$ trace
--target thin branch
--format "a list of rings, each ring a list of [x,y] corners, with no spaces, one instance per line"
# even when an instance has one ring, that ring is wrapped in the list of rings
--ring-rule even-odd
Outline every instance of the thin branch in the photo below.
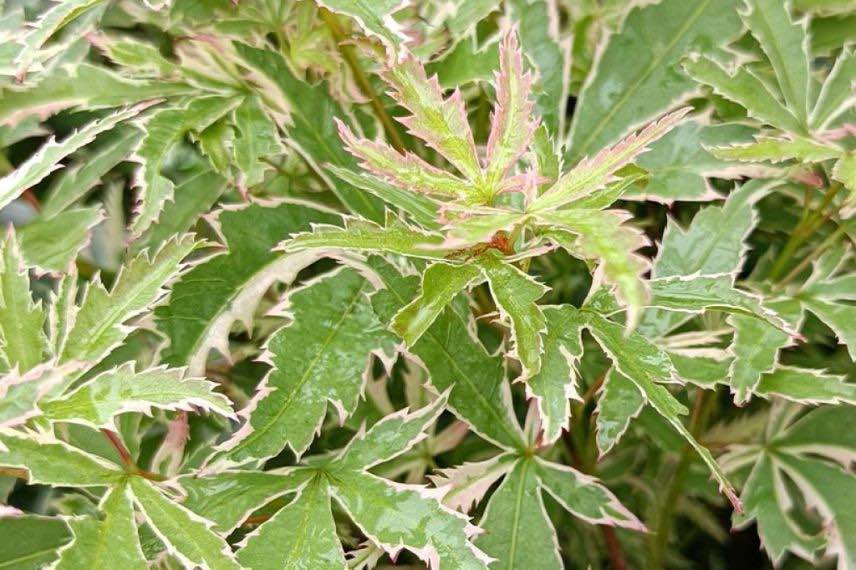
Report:
[[[406,150],[406,146],[386,109],[363,70],[358,60],[353,46],[347,43],[345,34],[338,22],[335,15],[323,8],[320,13],[331,33],[343,58],[353,73],[355,81],[360,90],[368,99],[373,111],[382,124],[387,137],[391,145],[398,151],[402,153]]]

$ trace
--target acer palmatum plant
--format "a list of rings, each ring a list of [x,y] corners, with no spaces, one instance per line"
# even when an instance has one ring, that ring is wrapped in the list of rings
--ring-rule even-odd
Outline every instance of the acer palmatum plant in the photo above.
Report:
[[[177,0],[157,1],[0,2],[0,215],[7,227],[0,255],[0,566],[11,568],[387,568],[638,568],[856,564],[855,384],[856,328],[853,197],[856,193],[853,9],[847,2],[756,0],[565,1],[557,0],[265,1]]]

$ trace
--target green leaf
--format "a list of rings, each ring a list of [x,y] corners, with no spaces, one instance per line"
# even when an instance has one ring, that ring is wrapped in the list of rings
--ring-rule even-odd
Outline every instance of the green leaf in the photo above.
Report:
[[[445,263],[434,263],[423,272],[420,292],[418,296],[395,315],[390,327],[411,347],[433,323],[451,301],[463,290],[480,282],[483,278],[478,268],[472,265],[452,265]]]
[[[209,211],[226,189],[226,180],[215,172],[207,168],[200,168],[192,173],[185,179],[176,185],[175,197],[173,202],[167,202],[164,207],[163,213],[158,221],[151,225],[147,231],[133,242],[134,251],[145,249],[156,249],[161,246],[175,234],[182,234],[190,229],[201,215]]]
[[[583,352],[581,334],[585,321],[576,310],[566,310],[562,307],[544,307],[547,329],[544,339],[544,350],[541,370],[526,381],[527,398],[536,398],[544,443],[554,443],[559,437],[563,429],[567,429],[571,413],[569,399],[581,400],[577,388],[577,378],[576,365]]]
[[[33,22],[26,33],[21,39],[22,48],[15,59],[16,75],[25,76],[30,66],[37,62],[38,53],[51,38],[64,27],[101,4],[105,0],[69,0],[54,4],[40,15],[37,21]]]
[[[564,132],[565,104],[567,96],[566,68],[569,55],[555,36],[556,24],[553,7],[548,0],[513,0],[508,3],[512,17],[518,25],[518,32],[524,55],[538,72],[534,81],[535,105],[538,114],[552,135],[559,136]]]
[[[565,158],[577,159],[593,153],[624,136],[641,122],[649,120],[672,106],[676,100],[687,96],[695,87],[693,81],[681,74],[676,65],[686,54],[694,52],[709,53],[741,32],[742,24],[737,13],[739,0],[665,0],[659,3],[633,7],[627,15],[619,33],[611,35],[579,97],[570,133],[570,145]]]
[[[509,408],[510,398],[503,362],[500,356],[490,356],[482,345],[470,335],[467,321],[448,306],[409,351],[420,359],[429,374],[431,383],[439,392],[451,388],[448,407],[454,414],[468,423],[476,433],[500,447],[515,449],[524,446],[522,433]],[[392,266],[377,256],[369,258],[370,265],[386,286],[372,296],[372,305],[382,321],[389,322],[398,311],[417,295],[417,277],[404,277]]]
[[[738,315],[731,315],[728,321],[735,331],[730,350],[735,356],[729,368],[728,379],[737,404],[747,403],[763,374],[774,370],[781,349],[787,346],[791,340],[790,336],[781,330],[755,318]],[[788,300],[770,302],[769,306],[774,309],[796,328],[802,320],[802,312],[798,303]]]
[[[443,156],[462,174],[471,181],[478,180],[481,174],[481,170],[466,112],[461,94],[456,90],[449,99],[444,98],[436,78],[429,79],[421,63],[411,55],[385,71],[384,78],[393,89],[395,99],[413,115],[398,120],[408,128],[411,134],[421,139]]]
[[[395,552],[403,546],[434,567],[453,568],[465,570],[486,568],[488,559],[485,554],[471,544],[466,538],[477,530],[468,523],[466,517],[440,505],[433,497],[427,496],[423,487],[388,482],[370,474],[344,471],[336,471],[332,496],[364,534],[388,551]]]
[[[272,51],[255,48],[236,42],[234,46],[242,61],[252,72],[252,77],[263,85],[269,112],[276,116],[287,117],[286,130],[290,138],[290,142],[319,174],[323,174],[320,166],[328,163],[353,170],[356,166],[355,160],[346,152],[336,134],[334,117],[342,119],[345,115],[338,102],[330,96],[324,84],[308,85],[294,76],[281,55]],[[348,186],[325,179],[333,192],[351,211],[377,222],[383,221],[383,210],[381,202],[372,196]]]
[[[851,151],[836,162],[832,173],[832,177],[843,184],[843,186],[849,191],[848,201],[852,201],[856,195],[856,152]]]
[[[19,372],[26,372],[42,362],[48,352],[48,343],[44,331],[45,313],[40,303],[34,303],[30,291],[30,284],[27,268],[24,264],[18,243],[13,232],[9,232],[0,247],[0,358],[4,369],[17,368]]]
[[[852,78],[856,72],[856,55],[852,48],[845,48],[837,58],[833,67],[823,84],[815,105],[812,111],[809,123],[812,128],[821,130],[826,128],[851,105],[850,97]]]
[[[752,206],[774,188],[778,183],[765,181],[750,181],[730,194],[724,205],[704,208],[693,219],[686,231],[673,221],[668,222],[657,257],[654,262],[652,276],[656,278],[691,275],[695,273],[710,275],[725,273],[736,274],[741,268],[748,249],[744,241],[757,222],[757,215]]]
[[[140,477],[130,477],[129,482],[135,502],[158,537],[167,547],[168,551],[188,566],[204,566],[213,570],[231,569],[237,570],[241,567],[235,560],[227,543],[210,530],[211,523],[194,514],[168,498],[151,482]]]
[[[591,524],[617,526],[643,532],[647,529],[626,507],[619,502],[615,495],[595,479],[567,466],[547,461],[536,456],[534,467],[543,489],[564,508],[576,517],[580,518]]]
[[[0,208],[4,207],[26,190],[37,184],[55,170],[61,167],[60,162],[71,154],[95,140],[98,134],[111,130],[119,123],[135,116],[142,111],[145,105],[139,105],[118,111],[101,119],[95,120],[65,138],[61,142],[57,142],[52,138],[25,162],[19,166],[11,173],[0,179]]]
[[[177,480],[186,497],[182,503],[185,507],[214,523],[214,530],[225,536],[234,530],[256,509],[282,495],[295,492],[312,477],[312,470],[293,470],[287,473],[281,473],[254,471],[227,471],[199,477],[195,474],[184,476]]]
[[[68,520],[75,540],[60,551],[60,557],[55,567],[59,570],[73,570],[84,568],[96,570],[122,568],[142,570],[148,567],[141,548],[134,516],[132,498],[128,485],[122,484],[111,489],[105,496],[99,506],[103,519],[99,520],[93,517],[75,518]]]
[[[83,63],[68,71],[62,69],[59,73],[46,75],[37,85],[21,89],[12,87],[0,91],[0,124],[12,123],[34,114],[52,114],[62,109],[79,105],[92,109],[117,106],[149,100],[154,98],[193,93],[193,89],[182,83],[160,82],[127,79],[105,68]]]
[[[109,293],[99,281],[90,282],[72,323],[65,323],[67,335],[61,355],[60,361],[81,361],[96,362],[105,356],[127,336],[134,328],[123,325],[129,319],[138,315],[159,301],[165,295],[164,286],[182,270],[181,261],[197,246],[191,236],[173,238],[150,256],[145,252],[138,255],[120,270]]]
[[[670,310],[693,313],[699,313],[709,310],[716,310],[753,317],[761,320],[791,336],[798,334],[790,324],[773,310],[764,306],[761,297],[735,288],[730,274],[715,275],[695,275],[684,277],[676,276],[651,280],[648,282],[651,289],[651,306]]]
[[[517,461],[514,468],[491,497],[480,524],[486,532],[476,539],[476,544],[490,556],[498,560],[490,567],[504,569],[523,568],[541,570],[559,569],[563,567],[555,530],[545,507],[537,475],[537,463],[531,459]]]
[[[366,34],[378,38],[385,46],[391,55],[397,53],[410,38],[404,33],[401,25],[394,19],[393,14],[404,6],[400,0],[377,0],[370,2],[365,2],[361,0],[316,0],[317,4],[326,8],[335,13],[346,15],[355,20]]]
[[[4,536],[0,544],[0,568],[15,570],[40,570],[47,567],[56,560],[58,551],[72,539],[71,533],[64,521],[55,517],[51,518],[31,515],[12,517],[0,517],[0,535]]]
[[[487,254],[479,258],[477,262],[489,286],[502,318],[510,324],[511,338],[514,347],[508,354],[520,361],[522,368],[522,377],[526,378],[538,373],[541,367],[541,355],[543,347],[542,335],[546,332],[546,320],[542,311],[536,303],[549,289],[514,266],[501,260],[497,255]]]
[[[274,333],[268,341],[266,359],[273,367],[259,387],[253,400],[240,414],[247,422],[234,436],[219,447],[230,462],[240,464],[252,459],[264,459],[276,455],[288,444],[299,456],[308,448],[321,424],[329,403],[334,404],[342,418],[353,412],[362,393],[369,356],[373,351],[382,356],[393,351],[394,340],[374,314],[367,295],[371,290],[370,284],[354,270],[345,268],[310,282],[289,294],[286,307],[292,318],[292,324]]]
[[[242,541],[237,557],[242,566],[256,570],[287,568],[309,568],[321,570],[340,570],[346,566],[344,553],[338,537],[331,509],[329,485],[323,477],[316,477],[306,484],[292,501]]]
[[[847,507],[856,490],[853,476],[834,462],[846,464],[856,449],[856,442],[848,430],[841,430],[841,425],[847,425],[853,420],[854,410],[848,407],[821,407],[794,421],[794,411],[780,408],[772,415],[766,443],[756,449],[754,465],[742,493],[746,509],[744,514],[735,517],[735,526],[742,526],[753,520],[757,522],[762,543],[775,563],[788,551],[810,561],[816,561],[816,550],[825,545],[828,553],[838,555],[841,567],[851,567],[856,561],[856,519]],[[803,528],[801,511],[806,508],[817,509],[827,532],[814,535]],[[786,477],[796,485],[784,485]]]
[[[337,458],[329,464],[329,469],[333,471],[344,469],[357,471],[366,470],[403,454],[424,438],[426,429],[435,422],[444,409],[448,401],[448,392],[444,392],[441,396],[425,407],[409,413],[405,410],[388,415],[373,425],[365,434],[355,436]]]
[[[421,226],[431,230],[437,229],[441,226],[437,221],[439,204],[430,198],[391,185],[379,179],[364,173],[358,174],[350,170],[327,164],[326,168],[335,176],[343,181],[369,193],[394,206],[403,210],[412,216],[414,221]]]
[[[496,189],[529,146],[538,123],[531,118],[533,105],[529,98],[531,90],[532,74],[523,72],[523,57],[517,37],[514,32],[507,32],[503,39],[500,48],[500,70],[496,78],[496,99],[495,110],[488,139],[485,160],[487,166],[485,174],[486,184]]]
[[[98,207],[91,208],[79,208],[64,211],[51,218],[37,220],[22,227],[19,232],[21,250],[28,265],[49,272],[63,272],[89,242],[91,231],[102,219],[102,213]]]
[[[348,152],[360,159],[360,167],[397,187],[424,194],[432,194],[449,198],[466,198],[471,190],[470,185],[464,180],[433,166],[411,152],[400,153],[386,143],[356,137],[346,125],[340,121],[337,123],[339,134]]]
[[[613,368],[608,373],[605,379],[602,391],[598,400],[596,421],[597,433],[596,441],[600,456],[606,455],[625,433],[631,421],[637,417],[645,405],[645,399],[643,395],[633,382],[625,376]]]
[[[761,122],[791,133],[803,133],[804,129],[799,120],[789,109],[785,107],[769,89],[766,83],[751,71],[743,67],[738,68],[734,74],[730,74],[710,58],[702,57],[693,57],[683,62],[684,70],[698,82],[708,85],[718,94],[744,107],[749,115]]]
[[[263,170],[258,160],[283,152],[276,125],[264,111],[259,97],[253,96],[246,98],[233,112],[234,122],[239,135],[234,142],[234,153],[235,163],[239,170],[242,184],[247,187],[260,183],[263,179]]]
[[[549,236],[572,255],[598,261],[597,275],[610,284],[614,284],[618,296],[627,307],[627,318],[628,328],[633,328],[649,295],[647,284],[641,276],[650,266],[649,260],[633,252],[649,244],[643,232],[623,224],[629,216],[627,212],[616,210],[582,210],[571,209],[540,214],[539,218],[544,222],[560,226],[564,230],[580,237],[572,242],[554,233]]]
[[[840,343],[846,345],[851,360],[856,361],[856,306],[842,303],[837,303],[816,299],[807,299],[802,301],[805,308],[816,316],[834,332]]]
[[[98,457],[85,453],[47,435],[27,434],[10,430],[0,430],[0,465],[24,469],[28,471],[28,483],[33,484],[85,487],[114,485],[125,477],[125,473]]]
[[[49,363],[37,367],[22,375],[15,369],[0,377],[0,427],[10,427],[25,423],[29,419],[40,414],[37,406],[37,402],[64,379],[63,369]]]
[[[136,128],[127,128],[115,133],[111,132],[103,137],[109,140],[103,144],[99,144],[97,149],[73,166],[65,168],[56,175],[57,180],[51,187],[47,198],[42,207],[42,215],[46,218],[52,218],[85,196],[88,191],[101,182],[102,178],[119,163],[127,159],[142,137],[141,133]]]
[[[337,249],[366,252],[379,252],[390,253],[425,259],[442,259],[449,250],[444,248],[444,240],[442,236],[413,228],[401,222],[394,221],[385,227],[380,226],[368,221],[352,218],[346,218],[346,228],[323,224],[316,225],[311,232],[300,233],[293,235],[281,245],[282,249],[287,252],[317,249],[326,250]]]
[[[640,335],[633,333],[628,337],[624,337],[622,327],[594,313],[588,313],[589,330],[613,362],[617,370],[633,382],[649,404],[695,449],[719,484],[721,490],[736,509],[740,511],[740,504],[733,486],[728,480],[708,449],[698,443],[679,417],[687,413],[687,409],[674,398],[668,390],[656,382],[673,382],[677,380],[676,372],[667,354]]]
[[[718,194],[707,181],[708,177],[729,178],[735,176],[728,171],[733,166],[709,151],[710,147],[751,140],[750,135],[756,130],[748,126],[736,123],[727,123],[706,125],[700,121],[685,121],[651,145],[651,149],[636,160],[636,164],[648,171],[648,180],[643,190],[628,193],[633,197],[669,203],[674,200],[705,201],[717,198]]]
[[[539,212],[558,208],[590,195],[606,185],[617,171],[634,161],[637,156],[645,152],[650,144],[662,137],[677,125],[692,108],[685,107],[668,114],[656,121],[651,123],[637,133],[631,134],[610,147],[606,147],[591,158],[585,158],[569,171],[560,177],[556,183],[530,205],[530,211]]]
[[[788,107],[803,125],[807,123],[810,83],[810,60],[808,48],[807,20],[797,23],[792,22],[788,10],[787,4],[777,0],[746,0],[749,9],[741,14],[746,22],[752,35],[756,38],[773,67],[777,81]]]
[[[144,135],[134,154],[142,164],[137,177],[138,193],[134,219],[131,225],[131,231],[137,236],[158,220],[165,203],[173,199],[175,187],[173,182],[161,173],[170,151],[190,131],[200,132],[231,111],[241,102],[241,98],[231,97],[211,96],[194,99],[186,105],[179,107],[166,107],[151,115],[144,125]]]
[[[317,259],[315,254],[283,254],[273,250],[277,243],[292,233],[308,230],[312,222],[330,222],[336,219],[336,215],[303,202],[285,201],[273,204],[252,203],[242,207],[226,207],[218,211],[216,217],[219,232],[224,238],[227,251],[193,267],[174,284],[168,302],[155,310],[157,327],[169,337],[170,343],[162,356],[164,361],[174,366],[188,365],[191,374],[203,375],[210,350],[214,349],[228,356],[228,335],[234,322],[240,321],[249,326],[259,300],[274,282],[291,282],[299,271]]]
[[[198,409],[217,413],[227,417],[234,417],[229,401],[224,395],[214,392],[215,384],[199,378],[184,378],[184,370],[161,367],[136,372],[133,362],[102,373],[61,398],[51,400],[39,405],[45,416],[52,421],[79,423],[96,428],[115,428],[114,423],[116,416],[130,412],[142,412],[150,415],[152,408],[191,411]]]
[[[725,160],[735,160],[749,162],[769,161],[775,163],[791,160],[796,160],[800,162],[820,162],[839,157],[843,151],[835,147],[828,146],[803,137],[784,138],[768,137],[756,137],[756,142],[729,146],[712,148],[711,153],[718,158]]]
[[[797,403],[814,405],[821,404],[847,404],[856,405],[856,384],[846,382],[844,376],[826,374],[818,370],[784,366],[779,366],[773,372],[763,375],[756,389],[757,394],[768,396],[775,395]]]

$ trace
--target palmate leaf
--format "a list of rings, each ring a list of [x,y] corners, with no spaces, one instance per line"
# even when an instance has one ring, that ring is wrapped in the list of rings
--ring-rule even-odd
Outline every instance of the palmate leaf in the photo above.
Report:
[[[730,274],[710,275],[701,275],[695,274],[684,277],[676,276],[650,280],[651,296],[650,306],[679,312],[700,313],[712,309],[757,318],[791,336],[799,335],[788,321],[773,310],[764,306],[761,297],[735,288]]]
[[[783,331],[755,318],[738,315],[731,315],[728,320],[735,332],[730,349],[734,356],[729,368],[728,378],[736,403],[741,404],[748,402],[752,392],[760,381],[763,374],[773,371],[778,360],[780,351],[791,343],[791,337]],[[802,322],[802,312],[798,303],[790,300],[772,301],[767,305],[774,309],[796,328]]]
[[[423,437],[425,429],[434,422],[446,403],[445,394],[429,405],[412,413],[401,412],[385,417],[364,434],[357,436],[340,454],[319,462],[317,469],[310,469],[310,478],[292,501],[241,542],[238,560],[252,569],[296,565],[315,568],[341,568],[344,557],[333,523],[330,502],[331,496],[371,541],[394,555],[404,547],[429,563],[430,567],[485,568],[486,557],[465,539],[472,530],[465,517],[442,506],[421,487],[396,484],[366,473],[367,469],[407,451]],[[296,521],[301,521],[298,532],[294,532]],[[396,523],[388,523],[392,515]]]
[[[175,237],[151,255],[145,252],[137,256],[122,268],[108,293],[100,281],[91,282],[85,292],[78,311],[69,313],[73,320],[62,323],[62,330],[56,332],[64,339],[59,352],[61,362],[76,361],[96,362],[105,356],[127,336],[133,328],[123,324],[161,300],[165,293],[164,287],[183,269],[182,260],[196,247],[196,243],[190,235]]]
[[[508,449],[517,449],[524,446],[523,435],[510,409],[510,397],[502,358],[489,355],[479,341],[470,334],[469,323],[451,307],[447,307],[414,345],[409,348],[409,353],[418,358],[430,376],[430,382],[439,392],[451,388],[448,407],[455,415],[467,422],[476,433],[498,446]],[[369,264],[386,286],[373,295],[372,304],[381,321],[390,322],[396,313],[417,295],[418,278],[406,277],[382,258],[375,256],[369,258]]]
[[[40,303],[34,303],[30,291],[30,285],[27,268],[24,263],[14,232],[10,229],[0,247],[0,363],[5,371],[14,368],[23,373],[31,369],[43,361],[48,352],[47,339],[44,332],[45,312]]]
[[[73,541],[59,550],[59,559],[54,567],[60,570],[74,570],[80,568],[90,568],[94,570],[105,570],[119,567],[140,570],[148,568],[142,551],[134,518],[133,501],[128,485],[124,483],[111,488],[98,506],[104,518],[100,520],[93,517],[81,517],[68,520],[73,534]]]
[[[419,295],[397,313],[392,322],[391,327],[410,347],[416,342],[444,310],[447,305],[463,290],[475,284],[483,279],[480,270],[472,265],[453,265],[441,262],[432,264],[423,272],[421,286]]]
[[[456,176],[431,165],[413,153],[407,152],[403,155],[386,143],[371,141],[356,137],[344,123],[337,121],[338,131],[346,149],[361,161],[360,165],[367,171],[397,186],[414,192],[454,198],[466,198],[470,193],[471,189],[468,182]]]
[[[506,568],[528,567],[550,569],[563,567],[555,530],[544,505],[543,493],[547,493],[571,514],[593,524],[615,525],[639,531],[645,529],[641,522],[619,502],[613,494],[594,479],[568,467],[536,458],[519,458],[514,468],[491,497],[480,524],[486,532],[476,539],[476,544],[498,560],[491,567]]]
[[[188,365],[191,374],[203,374],[210,350],[214,349],[228,357],[228,334],[236,320],[249,327],[259,298],[277,281],[291,282],[299,271],[316,260],[318,256],[312,253],[283,254],[272,250],[279,241],[290,234],[308,230],[311,223],[328,223],[337,219],[338,215],[304,202],[284,201],[270,204],[254,203],[239,207],[226,207],[218,211],[213,218],[228,250],[193,267],[174,284],[167,302],[155,310],[156,326],[169,337],[170,343],[163,355],[164,360],[174,366]]]
[[[819,143],[803,137],[784,138],[768,137],[756,137],[755,143],[750,143],[712,148],[711,153],[718,158],[725,160],[735,160],[747,162],[760,161],[769,161],[775,163],[791,160],[796,160],[800,162],[820,162],[841,156],[842,150],[835,147]]]
[[[184,378],[184,370],[161,367],[136,372],[133,363],[129,363],[100,374],[65,396],[42,403],[40,407],[45,417],[52,421],[79,423],[96,428],[115,428],[114,423],[116,416],[129,412],[151,413],[152,408],[168,410],[192,410],[197,409],[214,412],[229,417],[234,416],[227,398],[215,392],[213,383],[197,378]]]
[[[103,177],[119,163],[126,159],[138,144],[142,133],[126,124],[121,129],[117,128],[102,137],[108,139],[83,159],[57,173],[57,182],[52,184],[48,195],[42,207],[42,215],[47,218],[52,218],[85,196],[87,192],[100,182]]]
[[[210,530],[211,523],[199,517],[166,496],[151,482],[140,477],[130,477],[129,482],[135,503],[157,536],[167,547],[168,551],[188,566],[204,566],[213,570],[220,569],[238,570],[241,566],[236,562],[229,546],[223,539]]]
[[[773,561],[778,561],[789,551],[809,561],[816,561],[816,551],[825,545],[827,553],[838,556],[840,568],[851,568],[856,562],[856,519],[847,507],[856,492],[853,476],[844,470],[856,447],[852,434],[839,428],[853,420],[854,410],[848,407],[825,407],[809,412],[794,422],[797,410],[780,406],[772,414],[763,445],[755,446],[748,451],[735,449],[722,457],[725,464],[736,461],[743,465],[748,460],[755,463],[742,491],[746,514],[734,516],[735,526],[741,527],[756,520],[762,544]],[[802,498],[806,507],[816,509],[823,519],[825,532],[816,535],[804,527],[799,516],[791,512],[795,502],[794,493]],[[795,486],[785,485],[786,480],[792,481]]]
[[[519,23],[518,33],[524,56],[538,72],[534,81],[535,95],[535,106],[537,113],[551,135],[557,136],[564,132],[565,102],[567,95],[567,75],[566,68],[569,57],[565,46],[561,45],[555,33],[556,29],[555,13],[549,0],[512,0],[508,5],[513,19]]]
[[[321,570],[339,570],[346,567],[345,555],[337,535],[330,504],[330,490],[328,482],[322,478],[318,477],[308,482],[288,505],[281,509],[254,533],[248,535],[238,553],[238,560],[242,566],[255,570],[296,567],[315,568]]]
[[[253,511],[283,495],[295,493],[314,476],[314,471],[307,469],[290,469],[283,473],[271,471],[236,471],[228,470],[203,476],[192,474],[180,477],[178,482],[185,497],[182,503],[187,508],[214,523],[213,529],[225,537],[238,527]]]
[[[131,104],[156,98],[190,93],[194,90],[184,83],[161,82],[127,79],[108,69],[86,63],[82,63],[70,70],[63,69],[46,76],[34,87],[20,88],[9,87],[0,91],[0,124],[12,124],[34,114],[51,114],[65,108],[81,105],[94,109]]]
[[[4,207],[26,190],[34,186],[55,170],[61,167],[60,162],[68,156],[90,143],[101,133],[108,131],[118,124],[135,116],[148,106],[144,104],[124,109],[92,122],[58,142],[52,139],[45,144],[23,164],[0,180],[0,208]]]
[[[362,392],[369,355],[374,352],[383,357],[393,351],[395,339],[377,319],[369,302],[370,284],[353,269],[343,268],[292,291],[287,300],[286,308],[293,320],[292,324],[273,334],[267,344],[267,351],[264,357],[273,367],[258,388],[255,397],[240,414],[246,420],[244,426],[233,436],[218,448],[230,463],[240,464],[252,459],[263,459],[277,455],[287,444],[299,455],[307,449],[322,422],[329,402],[333,404],[343,418],[354,410]]]
[[[822,86],[809,120],[810,126],[815,129],[824,129],[851,105],[851,92],[852,78],[856,72],[856,56],[852,48],[845,48],[837,58],[833,67]]]
[[[803,404],[845,404],[856,405],[856,384],[846,382],[844,376],[827,374],[815,369],[806,369],[780,365],[773,372],[763,375],[756,389],[757,394],[764,396],[778,396],[787,400]]]
[[[675,101],[687,96],[695,87],[692,80],[680,73],[676,65],[687,53],[696,52],[708,53],[738,35],[743,28],[736,9],[742,4],[737,0],[667,0],[654,4],[636,6],[629,12],[620,31],[609,38],[580,94],[571,128],[570,145],[565,158],[578,160],[618,140],[644,121],[649,120],[674,105]]]
[[[531,73],[524,73],[523,64],[523,56],[515,33],[506,33],[500,47],[500,69],[496,76],[496,103],[487,144],[486,162],[487,166],[484,176],[489,187],[495,187],[506,175],[529,145],[539,122],[531,118],[533,105],[528,96],[531,91],[532,77]]]

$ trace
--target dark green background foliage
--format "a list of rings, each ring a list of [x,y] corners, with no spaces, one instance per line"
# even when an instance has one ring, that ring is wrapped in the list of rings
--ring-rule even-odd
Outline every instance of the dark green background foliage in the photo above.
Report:
[[[856,567],[856,265],[852,249],[856,232],[856,5],[850,0],[131,0],[0,0],[0,219],[7,230],[0,244],[0,568],[463,569]]]

